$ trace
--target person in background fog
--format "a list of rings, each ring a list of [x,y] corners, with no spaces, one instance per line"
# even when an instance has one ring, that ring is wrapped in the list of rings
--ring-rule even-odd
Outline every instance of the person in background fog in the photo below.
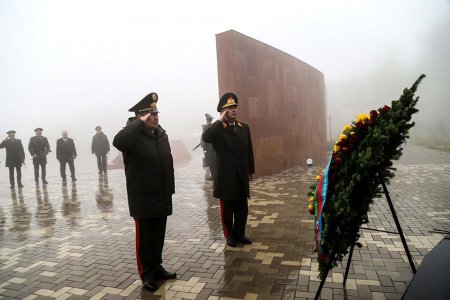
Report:
[[[36,184],[39,184],[39,165],[41,168],[41,172],[42,180],[43,184],[47,184],[46,177],[46,167],[47,161],[46,157],[49,152],[51,152],[49,143],[46,137],[42,136],[43,128],[36,128],[34,131],[36,136],[30,138],[28,149],[33,158],[34,172],[34,176]]]
[[[215,171],[215,152],[212,144],[208,143],[207,143],[201,139],[201,147],[203,148],[205,163],[205,165],[209,168],[210,176],[206,178],[211,181],[214,177]],[[202,125],[203,133],[209,126],[210,128],[213,118],[210,114],[207,113],[205,114],[206,124]]]
[[[66,182],[66,164],[68,164],[70,170],[72,181],[76,181],[75,173],[74,160],[77,156],[77,154],[73,139],[69,138],[67,131],[62,131],[62,138],[57,140],[56,151],[56,157],[60,164],[60,172],[63,182]]]
[[[106,173],[107,173],[107,154],[109,153],[110,149],[110,145],[107,136],[102,132],[102,128],[98,125],[95,129],[96,133],[93,137],[92,141],[91,150],[92,154],[95,154],[97,158],[97,164],[99,172],[98,171],[99,174]]]
[[[7,138],[0,143],[0,148],[6,148],[6,159],[5,166],[9,168],[9,173],[10,187],[13,188],[15,187],[14,173],[14,169],[16,169],[18,187],[21,188],[23,187],[21,180],[22,175],[21,174],[21,167],[23,163],[24,165],[25,155],[24,149],[20,139],[16,139],[15,136],[16,131],[12,130],[7,132]]]

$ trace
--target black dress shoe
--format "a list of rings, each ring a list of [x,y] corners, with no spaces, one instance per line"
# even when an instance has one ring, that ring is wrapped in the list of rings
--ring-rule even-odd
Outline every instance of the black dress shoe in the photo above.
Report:
[[[244,236],[242,237],[236,239],[236,240],[241,243],[246,244],[252,244],[252,242],[248,237]]]
[[[161,279],[167,280],[170,279],[176,279],[176,273],[174,272],[168,272],[163,268],[156,273],[156,278]]]
[[[143,285],[145,288],[146,289],[153,292],[154,290],[155,292],[158,288],[154,280],[152,280],[146,279],[148,280],[143,280]]]
[[[18,185],[19,189],[20,188],[24,187],[24,185],[20,183]]]
[[[43,184],[47,184],[49,183],[45,180],[43,180]]]
[[[235,247],[237,246],[237,242],[234,238],[230,237],[227,237],[226,242],[227,240],[227,245],[229,245],[231,247]]]

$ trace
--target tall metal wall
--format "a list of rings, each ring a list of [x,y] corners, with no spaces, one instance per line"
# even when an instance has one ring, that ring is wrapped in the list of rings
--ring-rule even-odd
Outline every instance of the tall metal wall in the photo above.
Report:
[[[327,159],[326,142],[327,137],[325,92],[324,75],[315,68],[288,54],[270,46],[233,30],[216,34],[219,90],[219,96],[226,92],[234,92],[239,100],[238,119],[250,125],[254,149],[256,170],[256,177],[277,173],[298,165],[306,166],[306,158],[312,158],[316,165],[323,165]]]

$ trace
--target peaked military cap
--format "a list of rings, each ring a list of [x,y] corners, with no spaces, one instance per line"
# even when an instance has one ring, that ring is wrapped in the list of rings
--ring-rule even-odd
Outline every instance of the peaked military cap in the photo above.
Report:
[[[217,109],[218,112],[221,112],[222,109],[227,107],[234,106],[238,106],[238,99],[236,95],[232,93],[228,92],[228,93],[223,94],[219,101]]]
[[[156,93],[152,92],[146,96],[135,105],[131,108],[128,110],[131,112],[139,113],[140,112],[150,112],[148,113],[154,112],[159,113],[158,108],[157,110],[156,104],[158,100],[158,96]]]
[[[37,128],[33,131],[35,132],[39,131],[43,131],[43,129],[41,128]]]
[[[9,134],[14,133],[15,135],[16,131],[14,130],[10,130],[6,133]]]
[[[95,130],[101,130],[102,129],[101,126],[97,126],[96,125]]]
[[[213,118],[210,114],[206,113],[205,112],[205,117],[208,119],[213,119]]]

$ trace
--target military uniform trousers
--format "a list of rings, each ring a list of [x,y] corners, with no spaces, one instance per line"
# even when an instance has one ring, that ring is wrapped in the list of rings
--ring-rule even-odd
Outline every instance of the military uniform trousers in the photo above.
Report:
[[[34,177],[36,182],[38,182],[39,178],[39,165],[41,168],[41,177],[43,182],[47,181],[46,180],[46,161],[42,160],[38,158],[33,158],[34,172]]]
[[[21,181],[22,176],[21,171],[21,166],[9,166],[9,175],[10,185],[13,186],[15,185],[14,174],[14,168],[16,169],[17,177],[17,181],[20,186],[22,184]]]
[[[97,161],[97,165],[99,172],[102,172],[107,173],[107,160],[106,153],[104,154],[96,154]]]
[[[150,280],[154,279],[157,272],[161,270],[162,258],[162,253],[164,244],[167,220],[167,216],[162,217],[148,218],[134,218],[136,229],[136,253],[138,270],[141,280]]]
[[[245,236],[245,229],[247,221],[248,213],[248,201],[247,197],[243,197],[239,199],[220,199],[220,204],[222,225],[225,238],[231,237],[234,238],[241,238]]]

